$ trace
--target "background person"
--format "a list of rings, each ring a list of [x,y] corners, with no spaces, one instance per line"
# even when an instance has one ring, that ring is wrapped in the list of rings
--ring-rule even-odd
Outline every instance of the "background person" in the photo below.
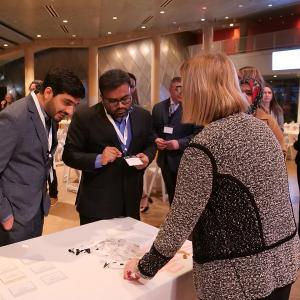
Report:
[[[0,109],[1,107],[0,111],[4,109],[8,106],[12,104],[14,102],[14,98],[12,94],[8,93],[7,93],[4,98],[1,102],[0,105]]]
[[[247,67],[247,71],[245,74],[242,67],[239,71],[240,87],[246,98],[249,104],[248,113],[252,114],[255,117],[261,120],[266,123],[276,137],[281,146],[283,152],[286,154],[286,146],[284,141],[284,137],[282,131],[274,118],[270,114],[266,113],[262,107],[263,89],[263,82],[261,78],[260,72],[253,67],[252,77],[248,77],[250,72],[249,69],[252,67]]]
[[[284,131],[284,118],[283,111],[281,107],[278,103],[275,96],[274,91],[271,85],[267,84],[266,83],[263,89],[262,108],[274,118],[277,122],[282,131]]]
[[[171,80],[169,90],[170,94],[169,98],[154,105],[152,113],[153,121],[153,125],[156,136],[155,142],[158,148],[158,152],[157,165],[161,168],[162,174],[166,187],[170,205],[171,205],[174,197],[177,175],[180,161],[184,151],[191,139],[200,129],[192,124],[186,124],[182,123],[182,107],[181,103],[182,99],[182,85],[180,77],[175,77]]]
[[[299,241],[289,194],[288,181],[283,154],[277,141],[266,125],[256,118],[244,113],[246,106],[244,98],[241,92],[233,63],[224,54],[204,54],[186,61],[181,68],[183,79],[183,121],[205,126],[201,133],[196,136],[185,151],[180,166],[175,197],[169,213],[150,250],[140,260],[134,259],[127,263],[124,270],[124,279],[137,280],[141,277],[150,279],[174,256],[191,232],[193,241],[193,276],[198,298],[207,300],[244,299],[273,299],[288,300],[291,284],[295,281],[300,264]]]

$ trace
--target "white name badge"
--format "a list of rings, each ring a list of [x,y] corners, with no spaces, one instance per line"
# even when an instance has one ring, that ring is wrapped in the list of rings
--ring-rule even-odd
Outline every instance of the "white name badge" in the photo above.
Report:
[[[141,159],[135,156],[131,156],[129,157],[124,157],[125,160],[129,166],[134,166],[143,165],[143,163]]]
[[[173,134],[173,128],[171,127],[166,126],[165,125],[164,130],[163,132],[169,134]]]

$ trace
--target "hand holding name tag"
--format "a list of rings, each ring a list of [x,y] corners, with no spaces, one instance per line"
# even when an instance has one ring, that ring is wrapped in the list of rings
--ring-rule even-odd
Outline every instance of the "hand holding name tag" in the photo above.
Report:
[[[146,168],[149,163],[149,160],[147,156],[143,153],[140,153],[135,156],[130,156],[124,157],[125,160],[129,166],[133,166],[137,168],[138,170]]]
[[[166,141],[166,149],[169,150],[178,150],[179,148],[179,144],[177,140],[170,140]]]
[[[121,157],[122,155],[122,153],[115,147],[108,147],[110,146],[106,147],[102,153],[101,162],[101,163],[103,166],[109,164],[107,163],[111,163],[117,159],[115,158]]]
[[[156,138],[155,141],[156,144],[159,150],[163,150],[166,149],[167,145],[167,141],[163,140],[165,139],[160,138]]]

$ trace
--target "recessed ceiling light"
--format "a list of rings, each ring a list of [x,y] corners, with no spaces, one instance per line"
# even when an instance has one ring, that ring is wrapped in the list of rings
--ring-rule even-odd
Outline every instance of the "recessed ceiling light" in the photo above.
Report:
[[[227,17],[226,15],[225,19],[229,19],[228,15]]]
[[[273,75],[274,78],[277,78],[277,75]]]
[[[203,6],[202,9],[205,10],[208,8],[205,6]]]
[[[108,30],[107,34],[110,35],[113,33],[109,31]]]
[[[235,25],[232,23],[231,22],[229,26],[232,27]]]
[[[3,44],[4,47],[8,47],[8,44]]]
[[[73,34],[72,37],[76,37],[76,34]]]
[[[205,18],[201,18],[201,21],[205,21],[206,19]]]
[[[113,18],[113,20],[117,20],[118,19],[115,15]]]
[[[161,12],[160,10],[160,14],[164,14],[166,12],[162,10]]]
[[[272,4],[268,4],[268,7],[272,7],[273,5]]]
[[[37,38],[40,38],[42,36],[39,34],[37,34]]]
[[[175,21],[173,21],[172,24],[177,24],[177,22]]]
[[[238,7],[241,8],[244,6],[241,4],[239,4]]]
[[[63,20],[63,23],[68,23],[68,20]]]
[[[144,25],[140,27],[143,29],[145,29],[147,27]]]

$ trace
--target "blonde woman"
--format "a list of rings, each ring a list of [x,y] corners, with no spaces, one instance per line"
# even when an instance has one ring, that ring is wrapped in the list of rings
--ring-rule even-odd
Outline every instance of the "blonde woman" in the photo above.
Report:
[[[192,232],[194,262],[193,269],[196,292],[199,299],[223,300],[228,299],[273,299],[288,300],[291,285],[295,280],[300,263],[299,250],[300,244],[289,195],[288,182],[284,159],[280,146],[270,129],[261,121],[244,112],[247,106],[240,89],[238,79],[232,62],[223,54],[205,54],[188,60],[181,68],[183,80],[183,118],[187,122],[205,126],[202,132],[195,137],[183,155],[179,170],[177,186],[172,207],[149,252],[140,259],[134,259],[128,262],[124,270],[124,278],[128,280],[150,279],[173,257]]]

